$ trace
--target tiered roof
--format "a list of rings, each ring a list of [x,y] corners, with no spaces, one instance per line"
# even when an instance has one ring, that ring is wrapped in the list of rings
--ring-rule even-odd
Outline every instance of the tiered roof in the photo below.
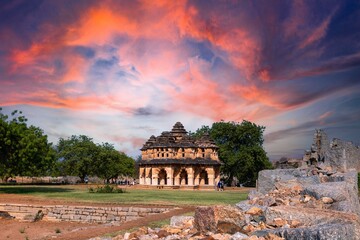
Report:
[[[210,137],[208,133],[204,134],[201,138],[197,140],[193,137],[189,136],[183,125],[178,121],[173,127],[170,132],[166,131],[161,133],[161,135],[156,137],[152,135],[148,140],[143,146],[141,150],[163,147],[170,148],[180,148],[182,147],[186,148],[190,147],[199,148],[218,148],[214,141]]]

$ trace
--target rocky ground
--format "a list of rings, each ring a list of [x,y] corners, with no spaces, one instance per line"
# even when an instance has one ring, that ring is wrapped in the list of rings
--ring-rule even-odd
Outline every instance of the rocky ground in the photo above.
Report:
[[[148,228],[142,228],[116,236],[111,240],[146,240],[155,239],[170,240],[175,239],[214,240],[263,239],[261,240],[298,239],[310,240],[315,239],[360,239],[360,222],[359,218],[360,210],[357,183],[357,171],[337,172],[331,168],[323,169],[315,167],[300,169],[266,170],[259,173],[258,190],[249,194],[249,199],[232,206],[220,206],[200,207],[196,208],[194,217],[173,217],[169,226],[154,229]],[[96,240],[105,238],[95,238]]]

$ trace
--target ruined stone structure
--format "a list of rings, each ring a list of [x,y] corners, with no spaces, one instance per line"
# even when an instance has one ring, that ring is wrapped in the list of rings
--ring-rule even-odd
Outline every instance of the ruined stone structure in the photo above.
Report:
[[[306,152],[302,160],[306,162],[310,165],[318,165],[324,167],[328,167],[330,166],[339,170],[344,171],[353,168],[360,172],[360,151],[359,146],[356,146],[351,142],[344,141],[336,138],[329,142],[327,135],[323,130],[316,130],[314,136],[314,142],[311,147],[311,150]]]
[[[197,140],[193,137],[189,136],[181,123],[178,121],[170,132],[163,132],[159,137],[151,136],[141,149],[142,153],[142,159],[139,163],[139,182],[143,185],[180,187],[181,186],[213,186],[220,180],[219,169],[221,164],[218,158],[218,148],[208,134]]]
[[[171,208],[165,207],[134,207],[124,206],[120,207],[84,206],[56,205],[45,205],[13,204],[6,204],[0,203],[0,213],[7,213],[10,217],[18,220],[33,221],[39,220],[56,221],[88,222],[89,223],[121,223],[142,218],[151,215],[160,213],[171,210]],[[40,217],[41,215],[41,219],[35,219]]]
[[[279,160],[275,162],[273,164],[276,169],[289,169],[301,167],[304,165],[305,165],[303,159],[287,158],[284,157]]]

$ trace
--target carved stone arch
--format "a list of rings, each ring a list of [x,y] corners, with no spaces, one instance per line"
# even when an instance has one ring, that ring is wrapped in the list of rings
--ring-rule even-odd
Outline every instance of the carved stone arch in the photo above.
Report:
[[[167,185],[167,173],[165,169],[164,168],[160,168],[162,169],[159,169],[158,174],[158,185]]]
[[[206,169],[203,168],[200,173],[199,176],[199,185],[208,185],[209,183],[208,173],[207,173]]]
[[[188,174],[186,168],[182,168],[180,172],[180,185],[188,185]]]

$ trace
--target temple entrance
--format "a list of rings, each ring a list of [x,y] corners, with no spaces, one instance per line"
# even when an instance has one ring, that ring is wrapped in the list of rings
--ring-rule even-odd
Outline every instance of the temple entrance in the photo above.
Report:
[[[180,172],[180,185],[188,185],[188,175],[186,170],[185,169],[181,169],[183,170]]]
[[[158,174],[158,185],[167,185],[167,174],[165,170],[166,169],[161,169]]]
[[[210,184],[208,182],[208,174],[206,170],[202,170],[200,173],[199,180],[199,185],[206,185]]]

